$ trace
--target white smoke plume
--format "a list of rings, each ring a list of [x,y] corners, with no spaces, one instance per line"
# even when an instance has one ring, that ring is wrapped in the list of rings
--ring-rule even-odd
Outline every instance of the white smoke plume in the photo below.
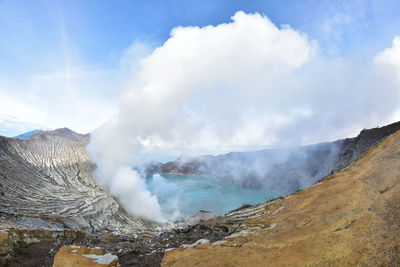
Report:
[[[149,193],[142,178],[129,167],[137,161],[136,154],[144,150],[172,150],[187,153],[191,151],[224,152],[253,145],[258,147],[299,145],[331,140],[354,134],[361,128],[376,126],[390,121],[399,106],[400,38],[395,38],[392,46],[373,58],[360,60],[338,59],[327,59],[323,57],[316,41],[309,40],[306,35],[286,25],[279,28],[266,17],[259,14],[247,14],[238,11],[229,23],[203,27],[179,27],[172,29],[170,37],[165,43],[143,58],[134,66],[116,118],[93,132],[89,150],[98,168],[96,175],[100,183],[119,199],[124,208],[133,214],[150,220],[163,221],[163,216],[156,198]]]

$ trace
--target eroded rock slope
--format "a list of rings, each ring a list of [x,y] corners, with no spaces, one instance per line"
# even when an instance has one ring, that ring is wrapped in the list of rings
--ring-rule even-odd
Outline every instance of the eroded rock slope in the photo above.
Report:
[[[26,140],[14,138],[0,137],[0,220],[4,222],[10,222],[19,227],[51,229],[55,230],[64,229],[82,230],[88,232],[128,232],[146,228],[141,220],[133,218],[122,212],[117,202],[97,185],[93,177],[94,166],[91,162],[85,148],[89,141],[89,136],[78,134],[66,128],[53,131],[41,132],[32,136]]]

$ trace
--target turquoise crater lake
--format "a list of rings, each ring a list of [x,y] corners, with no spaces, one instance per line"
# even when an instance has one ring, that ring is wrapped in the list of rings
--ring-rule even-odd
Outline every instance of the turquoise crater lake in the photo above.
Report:
[[[151,193],[156,196],[163,212],[166,218],[170,220],[175,220],[185,216],[196,214],[200,210],[205,210],[213,212],[219,215],[226,213],[231,210],[235,209],[246,203],[251,204],[263,203],[271,199],[279,196],[277,193],[266,190],[256,190],[243,188],[242,186],[219,178],[191,175],[170,174],[156,174],[152,177],[146,179],[146,183]]]

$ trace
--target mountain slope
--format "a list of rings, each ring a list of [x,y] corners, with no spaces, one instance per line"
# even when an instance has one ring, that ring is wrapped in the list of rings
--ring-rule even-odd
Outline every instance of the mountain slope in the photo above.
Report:
[[[366,130],[361,131],[357,137],[330,142],[306,146],[281,149],[262,150],[253,152],[232,152],[227,154],[215,156],[203,156],[191,158],[181,158],[175,161],[162,164],[155,170],[165,173],[172,173],[193,174],[211,176],[229,180],[240,184],[245,187],[256,189],[262,188],[274,191],[284,196],[308,187],[327,175],[332,172],[336,172],[346,167],[351,163],[356,160],[369,148],[384,138],[400,129],[400,121],[383,127]]]
[[[334,143],[326,143],[301,147],[283,149],[265,150],[250,152],[232,152],[227,154],[215,156],[204,156],[186,159],[186,158],[167,163],[161,166],[161,172],[166,173],[179,173],[203,175],[226,179],[238,183],[247,188],[258,189],[263,188],[277,192],[282,195],[287,195],[298,190],[309,186],[319,179],[327,175],[332,169],[339,156],[339,152],[343,141],[339,141]]]
[[[89,141],[89,136],[78,134],[66,128],[37,133],[26,140],[14,138],[8,138],[0,136],[0,220],[29,228],[60,229],[66,229],[83,230],[87,232],[96,231],[106,231],[127,232],[144,228],[143,221],[131,217],[121,212],[119,206],[116,201],[99,187],[93,177],[94,166],[91,162],[85,148]]]
[[[239,225],[236,231],[218,243],[206,243],[201,245],[183,248],[167,252],[163,261],[163,266],[278,266],[286,265],[307,266],[400,266],[400,132],[396,132],[369,150],[347,168],[325,179],[313,186],[283,199],[271,202],[254,209],[260,210],[258,215],[247,216]]]

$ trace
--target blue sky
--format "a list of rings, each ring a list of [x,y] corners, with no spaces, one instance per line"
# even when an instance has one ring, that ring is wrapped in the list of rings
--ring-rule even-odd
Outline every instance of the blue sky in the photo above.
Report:
[[[169,37],[171,29],[177,26],[201,26],[229,23],[236,11],[242,10],[247,13],[257,12],[266,16],[276,25],[288,24],[297,31],[307,34],[309,39],[317,41],[321,55],[328,59],[355,58],[361,59],[370,57],[390,46],[395,36],[400,34],[400,2],[395,0],[373,1],[322,1],[316,0],[294,1],[220,1],[216,0],[186,1],[118,1],[96,0],[40,1],[0,0],[0,75],[0,135],[12,136],[38,127],[43,128],[69,127],[80,132],[89,131],[100,125],[115,113],[118,99],[122,91],[119,86],[125,78],[123,68],[130,68],[125,65],[124,61],[133,43],[144,43],[149,50],[161,46]]]

